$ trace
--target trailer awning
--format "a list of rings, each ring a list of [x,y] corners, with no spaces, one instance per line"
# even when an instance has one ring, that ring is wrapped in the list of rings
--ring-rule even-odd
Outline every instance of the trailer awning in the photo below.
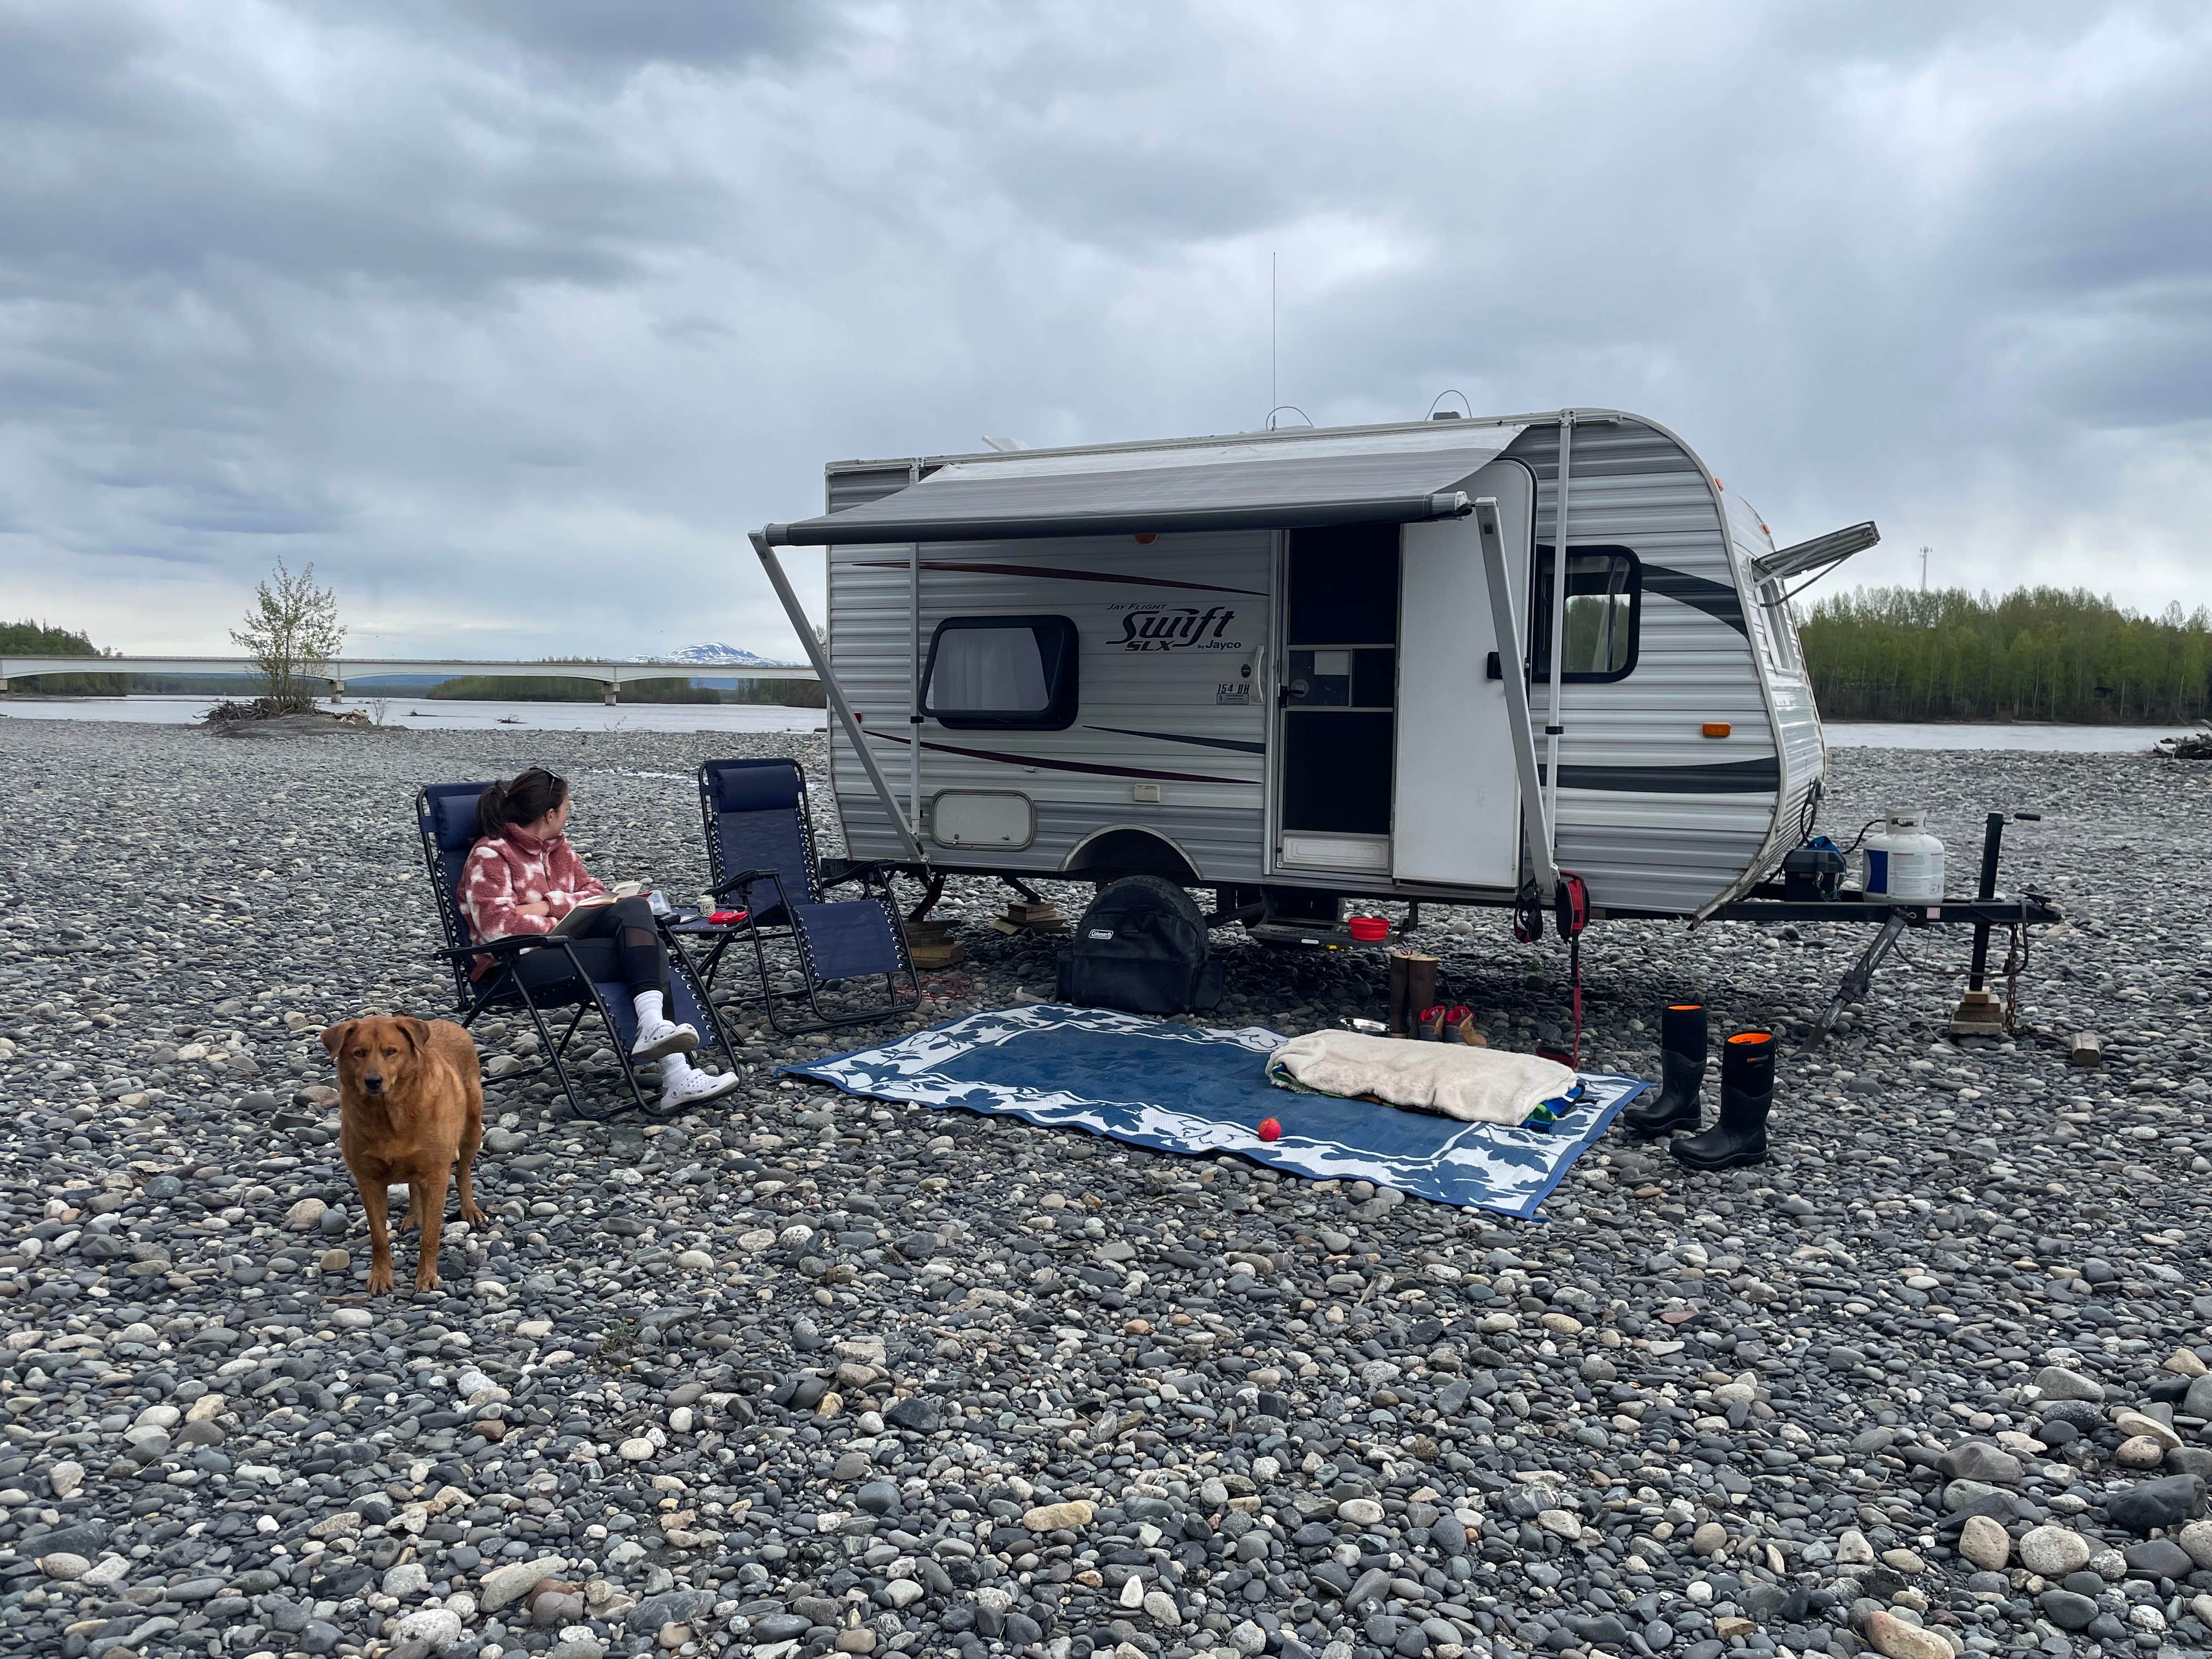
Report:
[[[773,545],[849,545],[1303,527],[1359,523],[1414,522],[1463,515],[1470,506],[1457,487],[1498,455],[1526,428],[1521,424],[1480,425],[1439,422],[1434,429],[1303,436],[1271,434],[1195,445],[1073,455],[1010,455],[947,463],[918,482],[875,501],[765,532]]]

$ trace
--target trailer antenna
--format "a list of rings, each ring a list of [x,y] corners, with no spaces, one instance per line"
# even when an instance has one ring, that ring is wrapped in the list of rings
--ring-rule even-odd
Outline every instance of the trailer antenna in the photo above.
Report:
[[[1270,416],[1279,406],[1278,368],[1279,318],[1277,270],[1278,253],[1271,250],[1270,259]]]

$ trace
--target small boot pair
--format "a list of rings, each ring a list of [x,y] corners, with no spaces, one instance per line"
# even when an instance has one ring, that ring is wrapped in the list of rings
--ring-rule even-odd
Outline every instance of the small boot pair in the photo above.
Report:
[[[1464,1005],[1444,1006],[1437,1004],[1420,1011],[1414,1036],[1423,1041],[1454,1042],[1473,1047],[1487,1047],[1486,1039],[1477,1028],[1472,1011]]]
[[[1713,1171],[1764,1161],[1767,1152],[1766,1122],[1771,1103],[1776,1042],[1770,1032],[1751,1031],[1733,1035],[1723,1043],[1720,1114],[1713,1127],[1673,1140],[1668,1148],[1677,1160],[1692,1170]],[[1656,1097],[1632,1103],[1620,1115],[1631,1133],[1648,1139],[1698,1128],[1702,1120],[1701,1091],[1707,1064],[1708,1030],[1706,1012],[1702,1004],[1669,1006],[1662,1013],[1662,1088]]]

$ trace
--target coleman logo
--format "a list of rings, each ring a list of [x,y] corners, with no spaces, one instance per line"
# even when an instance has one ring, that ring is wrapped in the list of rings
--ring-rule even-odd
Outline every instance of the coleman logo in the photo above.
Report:
[[[1185,649],[1241,652],[1246,648],[1241,640],[1224,639],[1225,630],[1236,618],[1236,611],[1216,605],[1202,611],[1189,606],[1141,605],[1128,607],[1121,617],[1122,633],[1117,643],[1128,651],[1157,652]]]

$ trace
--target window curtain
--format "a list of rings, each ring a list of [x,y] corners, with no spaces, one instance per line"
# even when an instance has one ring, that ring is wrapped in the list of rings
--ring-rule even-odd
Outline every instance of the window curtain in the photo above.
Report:
[[[1012,714],[1042,712],[1051,702],[1036,632],[1026,627],[949,629],[940,639],[928,692],[928,706],[937,712]]]

